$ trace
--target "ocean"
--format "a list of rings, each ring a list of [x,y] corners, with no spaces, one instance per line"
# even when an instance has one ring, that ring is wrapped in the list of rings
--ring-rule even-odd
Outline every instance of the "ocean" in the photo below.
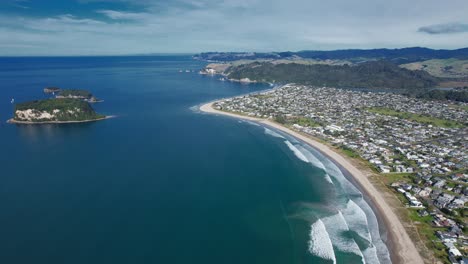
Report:
[[[211,100],[265,90],[271,87],[263,84],[244,84],[219,81],[216,77],[202,76],[197,73],[205,64],[188,56],[160,55],[155,56],[101,57],[38,57],[0,58],[0,263],[114,263],[390,263],[389,253],[381,238],[376,217],[358,189],[351,184],[337,166],[314,149],[281,132],[250,122],[199,112],[196,107]],[[97,112],[118,117],[93,123],[34,125],[15,125],[5,123],[13,114],[12,98],[19,102],[49,97],[42,92],[46,86],[89,90],[104,102],[93,105]]]

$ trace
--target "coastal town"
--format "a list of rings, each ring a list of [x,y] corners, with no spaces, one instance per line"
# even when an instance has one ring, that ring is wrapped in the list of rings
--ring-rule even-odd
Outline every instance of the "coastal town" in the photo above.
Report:
[[[468,103],[423,100],[397,93],[375,92],[289,84],[268,91],[218,101],[213,104],[214,109],[257,118],[272,120],[303,134],[320,140],[339,149],[345,154],[366,164],[378,175],[409,210],[410,219],[417,224],[420,232],[424,234],[427,244],[444,263],[465,263],[468,251],[468,239],[466,235],[468,190],[468,131],[467,127],[468,113]]]

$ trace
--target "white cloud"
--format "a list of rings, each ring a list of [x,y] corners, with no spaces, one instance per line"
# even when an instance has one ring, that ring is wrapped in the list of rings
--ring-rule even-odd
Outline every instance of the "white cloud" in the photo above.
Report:
[[[102,17],[91,14],[87,17],[68,14],[43,18],[1,15],[0,20],[0,55],[23,54],[54,55],[151,53],[156,52],[194,52],[214,50],[281,51],[288,50],[425,46],[436,48],[455,48],[468,46],[467,33],[445,35],[423,34],[417,30],[424,26],[451,23],[455,21],[467,24],[468,0],[453,0],[449,3],[435,0],[414,0],[410,2],[401,0],[388,1],[380,0],[361,0],[357,5],[357,1],[343,0],[318,1],[314,0],[292,0],[287,2],[279,0],[178,0],[172,3],[147,0],[136,1],[144,8],[140,12],[106,9],[96,10]],[[80,0],[85,2],[96,1],[127,1],[125,0]]]
[[[147,19],[151,17],[151,14],[147,13],[141,13],[127,12],[112,10],[98,10],[96,12],[104,15],[112,19],[117,20],[142,20]]]

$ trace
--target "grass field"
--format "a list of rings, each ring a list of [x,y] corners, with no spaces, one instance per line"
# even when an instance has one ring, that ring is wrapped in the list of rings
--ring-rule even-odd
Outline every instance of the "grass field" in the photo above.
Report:
[[[457,78],[468,77],[468,60],[448,59],[435,59],[431,60],[424,61],[411,63],[401,65],[400,67],[412,70],[423,70],[434,76],[438,77],[451,78]]]
[[[442,119],[434,117],[405,112],[396,111],[388,108],[373,107],[366,109],[370,112],[376,113],[384,115],[393,116],[403,119],[420,123],[427,124],[439,127],[452,128],[459,128],[464,127],[464,124],[459,123],[455,121]]]

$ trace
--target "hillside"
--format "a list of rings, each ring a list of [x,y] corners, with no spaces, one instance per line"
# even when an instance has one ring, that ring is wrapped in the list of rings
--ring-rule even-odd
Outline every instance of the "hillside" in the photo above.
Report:
[[[432,75],[437,77],[448,78],[468,78],[468,60],[450,59],[433,59],[419,62],[415,62],[401,65],[399,66],[411,70],[422,70],[426,71]]]
[[[54,99],[38,100],[16,104],[15,106],[14,121],[27,122],[34,122],[38,123],[47,122],[66,122],[95,120],[104,118],[105,116],[97,114],[92,107],[88,103],[78,99],[67,99]]]
[[[275,64],[268,62],[258,62],[230,67],[224,73],[230,79],[238,80],[247,78],[253,81],[279,83],[294,83],[307,84],[317,86],[328,86],[340,88],[358,88],[381,89],[421,89],[435,87],[440,80],[423,71],[411,71],[407,69],[403,69],[392,63],[384,61],[369,61],[352,66],[346,65],[326,65],[320,64],[308,65],[292,63],[286,64]]]
[[[383,59],[391,61],[397,64],[401,64],[419,61],[423,61],[433,59],[446,59],[450,58],[463,59],[468,59],[468,48],[452,50],[436,50],[427,48],[415,47],[410,48],[394,49],[351,49],[343,50],[321,51],[309,50],[294,52],[270,52],[266,53],[244,52],[209,52],[199,54],[193,57],[200,60],[217,61],[228,61],[245,60],[268,59],[286,59],[297,58],[323,60],[349,60],[355,62],[360,62],[372,60],[381,60]]]

